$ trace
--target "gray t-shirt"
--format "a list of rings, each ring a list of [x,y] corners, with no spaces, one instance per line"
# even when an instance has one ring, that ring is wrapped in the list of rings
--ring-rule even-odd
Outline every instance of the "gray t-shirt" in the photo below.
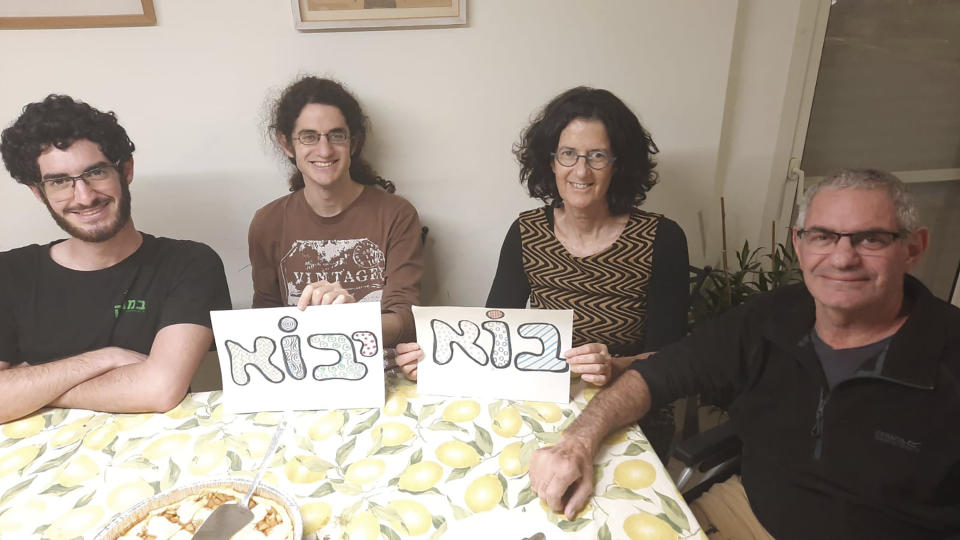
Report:
[[[810,332],[810,337],[817,355],[827,379],[828,385],[831,390],[839,383],[853,377],[861,367],[870,360],[876,359],[879,361],[870,363],[876,365],[882,362],[882,356],[886,355],[892,336],[887,337],[877,342],[859,347],[843,349],[834,349],[824,342],[813,327]]]

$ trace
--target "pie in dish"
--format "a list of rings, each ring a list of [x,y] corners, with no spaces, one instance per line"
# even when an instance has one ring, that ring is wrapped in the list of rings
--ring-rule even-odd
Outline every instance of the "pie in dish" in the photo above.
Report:
[[[208,487],[191,494],[179,500],[152,510],[143,518],[135,523],[120,536],[119,540],[190,540],[196,531],[213,511],[222,504],[239,503],[245,495],[228,487]],[[252,521],[233,536],[231,540],[294,540],[294,529],[293,520],[284,506],[275,500],[255,494],[248,505],[254,515]]]

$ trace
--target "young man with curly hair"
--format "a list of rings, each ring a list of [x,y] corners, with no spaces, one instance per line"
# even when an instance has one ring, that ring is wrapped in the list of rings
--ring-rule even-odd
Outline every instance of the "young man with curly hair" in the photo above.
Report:
[[[176,406],[184,396],[195,371],[212,340],[209,310],[231,308],[222,262],[217,254],[205,244],[157,237],[137,231],[131,218],[130,184],[133,179],[135,146],[112,112],[105,113],[65,95],[51,95],[41,102],[28,104],[19,118],[0,135],[0,153],[12,178],[28,187],[69,237],[40,246],[35,244],[0,253],[0,423],[19,418],[47,405],[115,412],[164,412]]]

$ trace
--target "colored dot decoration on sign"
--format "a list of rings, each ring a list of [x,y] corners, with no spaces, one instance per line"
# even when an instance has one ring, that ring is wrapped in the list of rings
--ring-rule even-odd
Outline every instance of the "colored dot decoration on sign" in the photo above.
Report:
[[[298,321],[294,318],[289,316],[283,316],[279,321],[278,325],[280,329],[285,332],[292,332],[296,329],[298,325]]]

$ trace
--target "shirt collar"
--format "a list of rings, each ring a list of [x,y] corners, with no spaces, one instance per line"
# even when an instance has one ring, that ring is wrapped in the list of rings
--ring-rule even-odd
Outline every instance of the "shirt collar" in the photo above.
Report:
[[[946,341],[944,304],[940,301],[916,278],[906,275],[904,281],[904,299],[911,304],[906,322],[894,335],[885,360],[875,376],[910,386],[931,389],[935,386],[936,378]],[[809,346],[809,331],[815,321],[815,307],[813,298],[802,283],[779,289],[773,293],[780,297],[773,304],[776,310],[772,317],[765,319],[763,333],[771,341],[801,357],[800,350]]]

